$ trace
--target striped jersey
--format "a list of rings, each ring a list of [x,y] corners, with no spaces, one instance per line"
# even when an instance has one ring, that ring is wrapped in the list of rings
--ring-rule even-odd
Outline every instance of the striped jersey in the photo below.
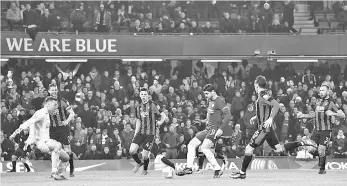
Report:
[[[339,110],[338,108],[332,100],[328,97],[323,99],[318,99],[316,104],[315,115],[315,120],[314,125],[316,130],[332,130],[333,125],[331,122],[331,116],[329,116],[325,113],[328,109],[329,110],[336,112]]]
[[[69,105],[69,102],[62,98],[59,98],[58,96],[58,107],[51,115],[50,113],[50,118],[51,128],[54,127],[52,128],[59,126],[63,126],[62,122],[66,120],[69,116],[69,110],[73,108]]]
[[[159,111],[160,107],[153,101],[148,101],[148,102],[144,104],[140,103],[139,106],[136,107],[135,112],[136,117],[139,119],[141,124],[140,133],[146,135],[155,135],[157,131],[156,130],[156,121],[160,119],[160,113]]]
[[[263,125],[266,120],[269,119],[271,113],[272,107],[272,106],[270,103],[273,99],[268,90],[264,90],[259,93],[258,98],[256,102],[256,113],[258,125],[258,129],[264,129]],[[273,124],[272,127],[275,127]]]

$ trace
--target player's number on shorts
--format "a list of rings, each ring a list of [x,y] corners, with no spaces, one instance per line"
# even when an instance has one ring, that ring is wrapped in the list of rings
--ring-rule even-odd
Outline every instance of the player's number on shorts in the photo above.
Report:
[[[216,132],[215,128],[214,130],[213,128],[210,133],[210,135],[214,135]]]
[[[260,132],[258,131],[256,131],[252,137],[251,139],[254,139],[258,137]]]

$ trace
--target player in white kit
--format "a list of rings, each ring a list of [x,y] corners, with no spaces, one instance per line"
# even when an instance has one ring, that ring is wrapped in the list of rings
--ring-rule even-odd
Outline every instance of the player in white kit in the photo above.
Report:
[[[49,138],[49,130],[50,124],[49,113],[54,112],[57,108],[57,99],[52,97],[46,97],[43,108],[35,112],[35,114],[28,120],[19,126],[19,128],[10,136],[10,140],[12,140],[23,130],[29,128],[29,136],[25,143],[27,147],[27,145],[35,145],[41,152],[51,154],[52,164],[58,165],[54,167],[59,167],[56,172],[53,176],[55,180],[60,180],[67,179],[63,175],[63,171],[66,169],[67,163],[69,159],[69,155],[62,149],[62,145],[58,142]]]
[[[174,176],[175,172],[176,169],[174,164],[169,160],[166,157],[166,150],[164,149],[159,152],[159,153],[156,157],[154,161],[155,164],[157,169],[161,169],[162,171],[163,176],[166,178],[172,178]]]

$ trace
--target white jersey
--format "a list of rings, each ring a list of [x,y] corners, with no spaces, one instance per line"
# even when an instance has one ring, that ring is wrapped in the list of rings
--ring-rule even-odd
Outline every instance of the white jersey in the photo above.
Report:
[[[48,110],[45,108],[43,108],[35,112],[35,114],[27,121],[21,125],[20,126],[21,129],[23,130],[29,128],[29,136],[26,142],[28,145],[36,143],[38,141],[42,141],[40,140],[46,141],[50,139],[49,136],[49,132],[50,122]]]

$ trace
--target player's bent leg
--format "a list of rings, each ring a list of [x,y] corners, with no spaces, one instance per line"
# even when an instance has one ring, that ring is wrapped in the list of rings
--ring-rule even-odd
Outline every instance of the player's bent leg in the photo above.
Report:
[[[26,169],[27,172],[31,172],[31,170],[29,166],[29,162],[27,158],[23,157],[21,157],[20,160],[23,164]]]
[[[133,171],[133,173],[136,173],[143,164],[139,157],[138,153],[137,153],[139,146],[137,143],[131,143],[129,151],[130,155],[132,156],[134,160],[137,164],[134,168]]]
[[[192,174],[193,172],[192,168],[193,166],[194,161],[196,156],[196,150],[200,145],[202,143],[200,139],[201,139],[203,135],[199,135],[199,132],[189,143],[187,146],[187,151],[188,149],[187,156],[187,164],[185,168],[181,171],[177,172],[176,175],[181,176],[183,176],[187,174]],[[204,138],[206,136],[205,134]]]
[[[252,158],[254,150],[257,147],[252,146],[252,144],[248,144],[245,149],[245,155],[243,159],[242,166],[241,170],[234,172],[229,175],[230,178],[237,179],[245,179],[246,177],[246,172],[249,165],[252,160]]]
[[[203,142],[201,146],[201,149],[204,154],[205,155],[207,160],[211,163],[215,171],[214,174],[214,178],[219,178],[223,173],[221,172],[221,168],[217,161],[215,157],[215,155],[211,150],[214,145],[213,141],[210,139],[206,138]]]
[[[319,169],[319,174],[324,174],[326,173],[325,169],[326,159],[326,146],[322,145],[320,145],[318,146],[319,162],[318,161]]]
[[[63,144],[64,151],[69,155],[69,159],[70,171],[70,177],[74,177],[74,170],[73,155],[73,151],[72,153],[70,144],[67,145]]]
[[[187,151],[188,149],[187,156],[187,166],[188,168],[192,168],[193,166],[194,160],[196,156],[196,150],[201,144],[203,142],[196,137],[194,137],[189,143],[187,146]]]
[[[67,162],[69,161],[69,156],[62,148],[62,147],[61,143],[51,139],[50,139],[46,141],[41,141],[37,143],[37,146],[42,152],[47,153],[51,152],[52,166],[54,168],[53,172],[51,176],[52,177],[56,180],[61,180],[66,179],[66,178],[62,176],[62,172],[66,169]]]
[[[13,155],[11,156],[12,166],[12,170],[8,172],[16,172],[16,165],[18,157],[19,156]]]
[[[142,175],[147,175],[148,173],[148,169],[149,161],[150,151],[144,149],[142,152],[143,162],[143,166],[144,164]]]

